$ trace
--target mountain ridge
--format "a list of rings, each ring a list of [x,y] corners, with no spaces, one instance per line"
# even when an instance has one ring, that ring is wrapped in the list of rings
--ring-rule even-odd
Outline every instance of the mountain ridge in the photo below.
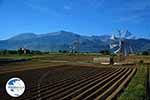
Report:
[[[44,34],[27,33],[23,33],[10,38],[6,40],[0,40],[0,49],[6,49],[15,50],[22,47],[27,48],[32,50],[49,51],[53,51],[66,50],[70,51],[71,48],[70,48],[78,39],[80,43],[80,47],[79,47],[81,52],[98,52],[102,50],[109,50],[110,37],[109,35],[105,35],[97,36],[96,35],[88,36],[80,35],[76,33],[66,31],[60,30],[62,31],[48,33]],[[143,39],[130,39],[130,42],[136,51],[143,51],[149,49],[150,49],[150,41],[149,39],[145,39],[141,38]]]

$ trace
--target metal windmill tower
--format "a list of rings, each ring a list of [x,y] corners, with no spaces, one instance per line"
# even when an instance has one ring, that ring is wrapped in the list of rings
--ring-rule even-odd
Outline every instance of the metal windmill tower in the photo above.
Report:
[[[116,54],[120,56],[120,60],[122,60],[127,56],[128,56],[129,53],[133,52],[133,49],[129,43],[128,40],[129,38],[130,40],[132,35],[128,30],[124,31],[120,31],[119,29],[118,33],[119,33],[117,37],[114,35],[113,34],[111,38],[110,39],[110,49],[112,50],[114,54]]]
[[[75,52],[79,53],[80,51],[80,38],[79,40],[80,36],[78,35],[77,34],[76,38],[72,43],[70,47],[71,48],[71,52]]]

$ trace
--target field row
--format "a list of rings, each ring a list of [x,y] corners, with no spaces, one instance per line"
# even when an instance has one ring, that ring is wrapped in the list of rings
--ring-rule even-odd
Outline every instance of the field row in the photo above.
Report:
[[[29,87],[27,87],[25,92],[23,96],[19,97],[18,100],[34,100],[38,99],[43,100],[71,100],[69,99],[78,100],[91,100],[95,99],[99,100],[106,99],[111,99],[115,97],[120,91],[124,85],[128,82],[135,72],[137,70],[134,68],[123,68],[119,67],[115,68],[104,68],[84,67],[75,67],[63,66],[65,67],[55,68],[51,69],[42,74],[37,81],[36,84],[34,84]],[[10,97],[6,96],[4,96],[5,100],[7,99],[11,99]]]

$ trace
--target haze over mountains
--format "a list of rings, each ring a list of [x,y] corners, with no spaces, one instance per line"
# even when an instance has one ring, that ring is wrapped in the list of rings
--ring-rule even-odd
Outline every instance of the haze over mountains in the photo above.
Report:
[[[2,50],[4,49],[15,50],[22,47],[27,48],[32,50],[49,51],[53,51],[66,50],[70,51],[72,49],[70,48],[76,40],[79,40],[80,45],[79,46],[79,50],[82,52],[98,52],[102,50],[109,50],[110,37],[109,35],[95,36],[85,36],[77,34],[72,32],[62,31],[57,31],[59,32],[54,32],[50,33],[37,35],[38,34],[30,33],[24,33],[13,37],[6,40],[0,40],[0,49]],[[148,39],[129,39],[130,46],[132,47],[134,51],[144,51],[150,49],[150,40]]]

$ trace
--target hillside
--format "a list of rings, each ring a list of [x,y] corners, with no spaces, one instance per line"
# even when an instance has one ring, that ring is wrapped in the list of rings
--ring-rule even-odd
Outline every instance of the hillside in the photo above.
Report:
[[[110,36],[109,35],[97,36],[86,36],[80,35],[76,33],[64,31],[57,31],[59,32],[54,32],[50,33],[37,35],[38,34],[32,33],[26,33],[20,34],[11,38],[10,38],[6,40],[1,40],[0,43],[0,49],[7,49],[12,50],[17,49],[23,47],[33,50],[50,51],[68,50],[71,50],[70,46],[71,47],[75,42],[75,41],[79,40],[80,44],[79,47],[81,52],[100,52],[98,51],[109,49],[109,40]],[[134,39],[128,41],[130,42],[130,43],[133,49],[133,50],[138,51],[143,51],[149,49],[150,49],[150,40],[146,39]]]

